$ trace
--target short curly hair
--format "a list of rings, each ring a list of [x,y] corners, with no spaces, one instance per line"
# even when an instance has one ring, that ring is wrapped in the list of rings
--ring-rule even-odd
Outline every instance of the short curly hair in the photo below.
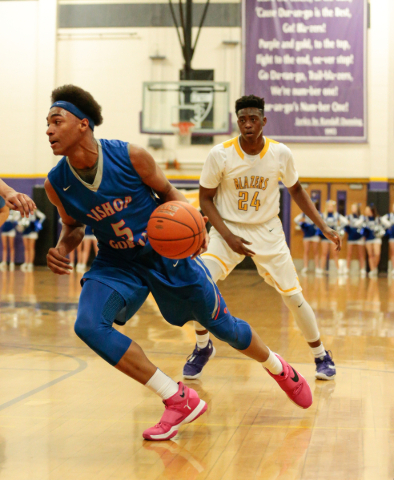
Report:
[[[248,96],[243,96],[237,100],[236,99],[235,106],[235,111],[238,116],[239,109],[240,110],[246,108],[257,108],[262,111],[263,116],[264,116],[264,112],[265,104],[264,98],[261,98],[254,95],[250,95]]]
[[[58,101],[66,101],[72,103],[93,120],[95,126],[100,126],[103,122],[103,118],[101,112],[102,108],[93,97],[90,93],[75,85],[64,85],[53,90],[51,96],[52,104]]]

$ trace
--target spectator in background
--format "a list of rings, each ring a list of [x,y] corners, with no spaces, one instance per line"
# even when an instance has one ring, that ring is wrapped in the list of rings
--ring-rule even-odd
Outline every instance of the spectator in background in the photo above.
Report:
[[[378,273],[378,267],[380,260],[382,239],[381,239],[385,232],[376,207],[374,204],[371,204],[366,207],[364,221],[362,225],[361,233],[365,238],[367,252],[370,271],[368,274],[369,278],[377,277]]]
[[[386,232],[389,238],[390,253],[391,265],[391,276],[394,277],[394,203],[392,206],[392,212],[385,215],[381,217],[381,220],[382,224],[386,230]]]
[[[89,259],[91,248],[93,246],[96,257],[98,253],[98,246],[97,239],[94,234],[92,227],[86,225],[85,234],[83,241],[83,246],[82,263],[79,268],[77,267],[77,271],[82,272],[86,270],[87,263]]]
[[[2,226],[1,235],[3,247],[3,252],[2,261],[0,264],[0,270],[3,271],[7,270],[8,251],[9,253],[9,270],[14,272],[15,268],[15,246],[16,226],[21,217],[20,211],[10,211],[8,207],[4,207],[9,213],[8,217]],[[0,196],[0,201],[3,200],[5,204],[5,202]],[[0,213],[2,210],[0,208]]]
[[[351,213],[347,217],[348,224],[345,228],[346,233],[348,234],[347,247],[347,266],[345,272],[345,274],[349,273],[350,269],[353,247],[353,245],[357,246],[358,252],[360,272],[361,278],[366,276],[365,244],[365,240],[360,232],[360,228],[363,222],[364,222],[364,218],[361,214],[360,205],[359,203],[353,203],[351,206]]]
[[[336,202],[333,200],[327,200],[325,211],[322,217],[329,227],[338,232],[339,234],[347,224],[347,219],[336,211]],[[320,269],[318,273],[324,273],[326,270],[327,257],[328,258],[330,254],[330,244],[331,246],[331,253],[336,265],[338,275],[342,273],[339,268],[339,252],[335,249],[335,245],[330,242],[322,233],[318,233],[321,239],[321,252]]]
[[[23,217],[27,217],[31,214],[33,214],[36,207],[35,203],[25,194],[16,192],[13,188],[9,187],[4,181],[0,179],[0,195],[5,201],[6,206],[12,210],[16,210],[20,212]]]
[[[24,246],[25,254],[25,262],[21,266],[21,271],[33,271],[33,266],[35,255],[35,247],[36,241],[38,237],[38,232],[42,230],[42,225],[46,218],[45,214],[40,211],[41,210],[36,209],[34,213],[29,215],[29,216],[21,219],[18,223],[17,229],[22,233],[22,237]]]
[[[0,198],[0,226],[1,228],[6,221],[8,217],[9,213],[9,207],[6,206],[6,204],[5,200],[1,197]],[[4,250],[3,252],[3,260],[0,264],[0,269],[3,270],[4,268],[3,264],[5,259],[4,254]]]
[[[83,264],[83,245],[81,242],[76,249],[71,251],[69,254],[70,264],[74,269],[75,266],[75,271],[80,272],[85,270],[81,270],[81,268]]]
[[[304,265],[301,271],[302,275],[303,274],[307,273],[308,269],[309,257],[310,246],[313,245],[313,252],[315,264],[315,269],[318,270],[319,268],[319,248],[320,238],[317,232],[317,228],[309,217],[307,217],[303,212],[296,216],[294,220],[303,233],[303,244],[304,250],[303,261]],[[314,202],[317,209],[316,201]]]

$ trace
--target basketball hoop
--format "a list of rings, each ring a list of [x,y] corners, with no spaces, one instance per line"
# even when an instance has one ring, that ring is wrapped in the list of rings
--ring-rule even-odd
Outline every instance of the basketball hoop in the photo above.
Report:
[[[174,126],[174,131],[178,138],[178,144],[181,145],[189,145],[191,144],[191,140],[192,132],[195,126],[195,124],[189,121],[182,121],[180,122],[171,124],[173,128]]]

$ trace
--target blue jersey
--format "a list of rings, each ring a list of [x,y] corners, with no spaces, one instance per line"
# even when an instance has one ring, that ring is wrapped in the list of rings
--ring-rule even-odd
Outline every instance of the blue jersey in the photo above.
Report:
[[[381,218],[382,223],[386,229],[386,233],[388,234],[390,240],[394,240],[394,213],[388,213]]]
[[[294,221],[301,227],[304,237],[304,239],[308,239],[313,237],[316,236],[316,227],[310,218],[305,215],[305,213],[302,213],[295,217]]]
[[[8,233],[14,230],[15,230],[16,227],[21,216],[19,212],[19,211],[10,210],[9,215],[6,221],[3,225],[1,231],[5,233]]]
[[[376,233],[380,225],[380,221],[379,217],[378,217],[368,216],[370,217],[365,217],[365,220],[363,228],[361,232],[367,242],[370,241],[374,240],[377,238]]]
[[[22,236],[28,235],[34,232],[38,232],[42,230],[42,225],[46,218],[46,215],[37,208],[32,215],[31,213],[27,218],[21,218],[18,222],[22,232]]]
[[[117,140],[98,140],[99,151],[98,166],[96,177],[92,185],[88,184],[81,179],[72,167],[66,157],[62,158],[57,165],[49,172],[48,179],[56,192],[67,214],[76,220],[94,229],[94,233],[99,241],[100,253],[104,253],[116,260],[131,260],[140,254],[147,241],[146,227],[151,214],[159,204],[158,200],[148,186],[144,184],[132,165],[129,155],[128,143]]]
[[[94,235],[94,233],[92,227],[88,226],[86,226],[85,231],[85,236],[90,236]]]
[[[348,240],[351,241],[356,241],[361,240],[362,236],[360,232],[361,227],[360,222],[360,217],[355,214],[351,214],[346,217],[349,223],[348,224],[345,228],[345,230],[348,234]]]
[[[203,326],[215,321],[222,322],[219,312],[228,312],[224,302],[207,269],[199,258],[192,260],[188,258],[176,261],[162,257],[153,250],[147,239],[146,228],[151,214],[160,202],[149,187],[144,184],[132,165],[129,157],[128,144],[117,140],[100,140],[99,145],[99,153],[97,175],[92,185],[83,182],[70,165],[67,158],[62,158],[56,167],[51,170],[48,177],[68,215],[83,224],[92,227],[99,242],[99,252],[88,272],[84,274],[82,281],[93,280],[111,287],[119,293],[125,301],[125,307],[122,311],[122,324],[141,307],[150,291],[152,293],[165,319],[175,325],[182,325],[192,319],[199,321]]]
[[[5,199],[4,201],[3,197],[0,197],[0,208],[3,208],[6,204]]]

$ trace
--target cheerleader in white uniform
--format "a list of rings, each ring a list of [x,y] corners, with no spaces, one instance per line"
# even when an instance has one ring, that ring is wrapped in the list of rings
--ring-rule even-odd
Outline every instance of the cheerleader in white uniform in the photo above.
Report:
[[[18,223],[17,230],[21,232],[24,246],[25,262],[21,266],[21,271],[33,271],[33,266],[35,255],[35,244],[38,237],[38,232],[42,230],[42,225],[46,218],[45,214],[39,210],[37,208],[32,215],[31,213],[27,218],[21,218]]]
[[[15,228],[17,224],[21,217],[19,211],[9,210],[9,214],[7,219],[4,223],[2,227],[1,234],[2,239],[3,251],[2,261],[0,264],[0,270],[5,271],[7,268],[8,251],[9,253],[9,270],[14,272],[15,268],[15,248],[14,248],[16,232]]]
[[[365,239],[365,243],[367,252],[370,269],[368,276],[369,278],[377,277],[378,273],[378,266],[380,261],[382,238],[384,236],[385,232],[376,207],[373,203],[365,208],[365,217],[361,232]]]
[[[96,257],[98,253],[98,246],[97,239],[95,236],[92,228],[86,225],[85,234],[83,241],[83,248],[82,263],[78,270],[77,266],[77,271],[83,272],[86,270],[86,266],[90,255],[91,247],[93,246]]]
[[[303,234],[303,241],[304,253],[303,258],[304,266],[300,273],[304,274],[308,271],[309,255],[310,246],[313,245],[313,250],[315,265],[315,269],[318,269],[319,253],[319,248],[320,238],[317,233],[317,228],[311,220],[304,213],[300,213],[294,220],[298,227],[302,230]]]
[[[361,215],[360,204],[355,203],[351,205],[351,214],[347,216],[348,224],[345,228],[346,233],[348,234],[347,247],[347,267],[345,271],[346,275],[348,272],[349,274],[352,255],[353,245],[358,249],[358,253],[360,270],[360,276],[365,277],[366,275],[366,270],[365,266],[366,262],[365,257],[365,241],[364,237],[360,234],[361,227],[365,220],[363,215]]]
[[[330,228],[337,231],[338,233],[342,233],[344,228],[348,223],[347,219],[342,215],[335,211],[335,207],[336,203],[334,200],[328,200],[326,203],[326,208],[324,213],[322,216],[324,220]],[[327,258],[331,252],[331,254],[335,262],[336,267],[338,273],[342,273],[339,269],[339,252],[335,250],[335,246],[331,242],[326,239],[326,237],[319,232],[321,239],[321,254],[320,269],[318,273],[323,273],[326,269]]]
[[[385,215],[381,217],[381,220],[382,224],[386,230],[387,235],[388,233],[390,250],[391,268],[391,274],[394,278],[394,203],[392,206],[392,212]]]

